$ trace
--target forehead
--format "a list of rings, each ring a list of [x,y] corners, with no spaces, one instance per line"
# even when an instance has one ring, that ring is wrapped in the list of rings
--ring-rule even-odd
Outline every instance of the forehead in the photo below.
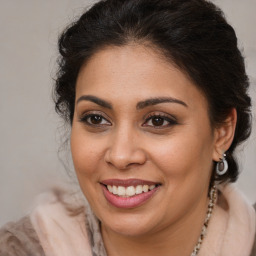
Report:
[[[130,99],[135,102],[144,98],[168,96],[178,98],[184,101],[192,107],[198,101],[206,107],[207,103],[205,97],[201,92],[185,74],[165,59],[162,56],[158,51],[152,48],[140,45],[128,45],[120,47],[108,47],[101,50],[92,56],[89,60],[81,69],[77,80],[76,97],[86,94],[91,94],[100,97],[106,98],[112,101],[119,100],[127,101]]]

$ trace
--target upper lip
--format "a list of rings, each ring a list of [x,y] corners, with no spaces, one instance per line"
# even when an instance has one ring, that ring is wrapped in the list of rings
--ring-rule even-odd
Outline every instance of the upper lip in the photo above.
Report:
[[[145,180],[137,179],[109,179],[99,182],[102,184],[108,186],[106,185],[117,186],[121,186],[125,187],[141,185],[160,185],[160,183],[158,182],[149,181]]]

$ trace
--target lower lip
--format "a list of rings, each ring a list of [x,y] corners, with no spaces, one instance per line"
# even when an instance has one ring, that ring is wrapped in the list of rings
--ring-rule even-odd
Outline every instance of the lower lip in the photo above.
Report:
[[[108,202],[112,205],[118,208],[133,208],[138,207],[145,203],[156,193],[160,186],[159,186],[148,192],[140,193],[142,194],[135,195],[131,197],[121,197],[113,194],[109,192],[107,188],[103,185],[102,186],[104,195]]]

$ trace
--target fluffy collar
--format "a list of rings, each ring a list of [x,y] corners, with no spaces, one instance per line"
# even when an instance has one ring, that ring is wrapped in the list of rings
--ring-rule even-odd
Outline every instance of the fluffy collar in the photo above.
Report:
[[[54,194],[51,192],[44,195],[38,200],[38,203],[30,217],[46,256],[93,256],[106,256],[106,254],[100,232],[99,223],[84,200],[79,199],[75,201],[75,197],[64,192],[55,190]],[[207,234],[204,240],[198,256],[249,256],[252,248],[255,232],[255,211],[234,185],[229,184],[224,186],[219,186],[220,194],[208,227]],[[85,208],[86,215],[83,210],[79,210],[80,205]]]
[[[215,207],[212,217],[210,221],[205,240],[203,241],[199,256],[249,256],[253,245],[255,233],[255,212],[251,205],[247,201],[245,197],[238,190],[233,184],[227,184],[229,185],[220,186],[219,189],[221,193],[219,194],[218,203]]]
[[[30,216],[32,224],[37,234],[42,247],[46,256],[92,256],[90,243],[85,223],[86,223],[85,215],[78,211],[81,204],[78,203],[75,197],[74,198],[75,203],[70,201],[71,196],[66,192],[58,188],[42,194],[40,196],[37,200],[36,205]]]

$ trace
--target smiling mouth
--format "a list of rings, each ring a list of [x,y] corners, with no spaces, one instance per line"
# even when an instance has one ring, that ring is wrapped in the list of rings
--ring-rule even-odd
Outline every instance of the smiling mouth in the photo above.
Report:
[[[146,193],[153,190],[157,187],[161,185],[160,183],[155,183],[147,181],[138,180],[132,179],[128,180],[109,180],[101,182],[102,186],[103,184],[111,194],[121,197],[131,197],[145,193]]]
[[[157,185],[137,185],[136,187],[132,186],[126,187],[126,188],[122,186],[115,186],[107,185],[107,188],[109,192],[115,195],[117,195],[123,197],[129,197],[137,195],[144,193],[145,193],[154,189]]]

